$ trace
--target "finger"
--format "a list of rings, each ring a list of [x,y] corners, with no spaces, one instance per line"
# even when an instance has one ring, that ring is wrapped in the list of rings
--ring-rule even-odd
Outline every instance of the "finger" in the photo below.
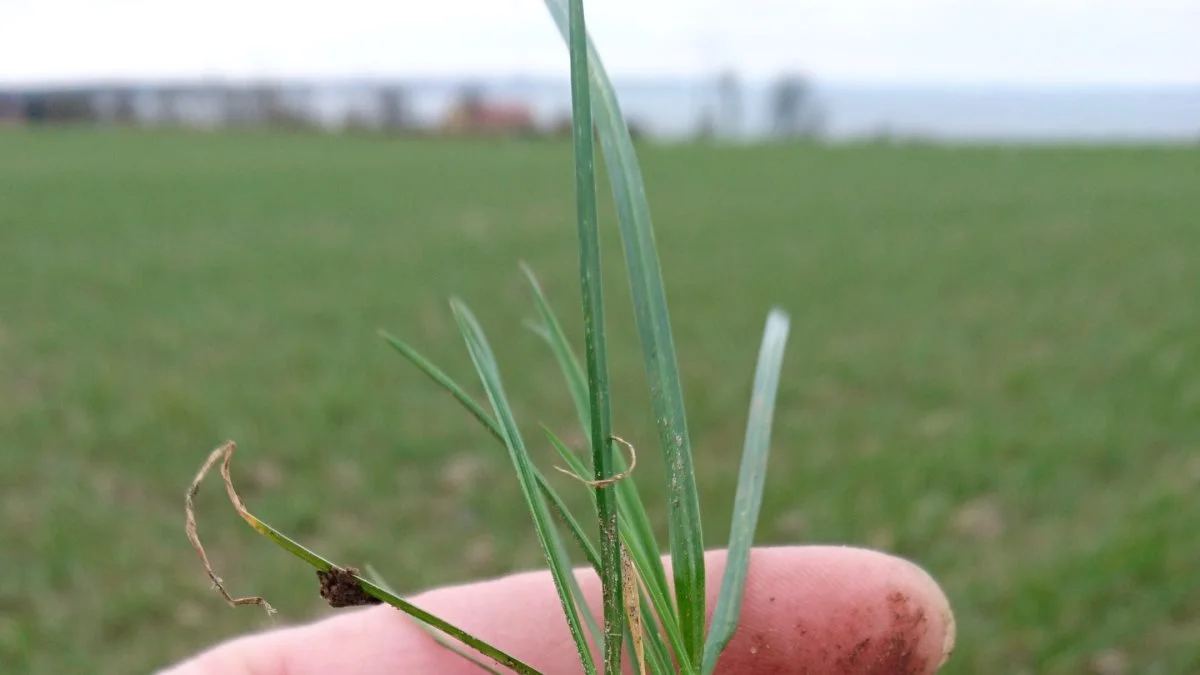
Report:
[[[719,661],[717,672],[723,675],[781,674],[932,673],[944,662],[954,644],[954,624],[948,601],[935,582],[922,569],[900,559],[860,548],[814,547],[757,548],[752,552],[739,628]],[[439,673],[450,675],[477,675],[479,669],[437,644],[396,609],[382,606],[345,613],[316,623],[238,639],[217,648],[163,675],[265,675]],[[582,673],[549,573],[542,571],[434,590],[410,599],[415,604],[518,657],[544,673]],[[710,620],[724,567],[725,551],[706,554],[708,609]],[[600,582],[590,568],[576,572],[591,607],[599,608]]]

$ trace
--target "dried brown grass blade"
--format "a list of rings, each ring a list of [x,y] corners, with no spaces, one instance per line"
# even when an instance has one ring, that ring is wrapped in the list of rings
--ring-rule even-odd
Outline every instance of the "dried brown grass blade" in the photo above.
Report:
[[[645,673],[644,629],[641,621],[640,604],[640,590],[639,580],[636,569],[625,545],[621,543],[620,547],[622,574],[622,591],[625,607],[627,625],[631,636],[635,658],[635,673],[640,674]]]
[[[197,533],[194,499],[202,482],[217,461],[223,459],[221,471],[228,494],[235,508],[242,517],[253,525],[258,522],[246,509],[233,487],[229,470],[231,458],[236,445],[233,441],[229,441],[212,451],[206,461],[198,472],[185,496],[186,522],[186,530],[189,540],[201,559],[206,573],[216,589],[231,606],[250,605],[259,605],[271,616],[277,612],[263,597],[257,596],[234,597],[228,591],[220,578],[215,572]]]
[[[553,467],[558,471],[577,479],[590,487],[597,488],[603,488],[614,484],[630,476],[636,467],[637,459],[636,450],[632,444],[620,437],[614,435],[610,437],[611,440],[619,443],[628,449],[630,456],[630,464],[627,470],[614,475],[607,479],[598,481],[586,479],[570,470],[557,466]]]

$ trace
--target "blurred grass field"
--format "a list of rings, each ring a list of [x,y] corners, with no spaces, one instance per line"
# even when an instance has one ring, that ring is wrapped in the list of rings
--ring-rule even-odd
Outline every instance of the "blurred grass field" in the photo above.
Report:
[[[529,261],[580,344],[571,158],[569,143],[457,142],[264,135],[6,131],[0,134],[0,564],[0,658],[5,673],[145,672],[220,638],[266,625],[259,609],[227,607],[211,589],[183,532],[183,492],[208,451],[228,437],[240,442],[233,470],[252,511],[342,564],[374,564],[402,592],[540,565],[540,554],[504,451],[463,411],[375,334],[381,326],[411,341],[474,391],[480,391],[445,301],[457,293],[475,308],[500,357],[507,386],[545,468],[553,462],[534,425],[543,421],[579,441],[571,408],[552,356],[520,320],[535,314],[517,262]],[[1200,155],[1193,149],[863,147],[643,147],[640,151],[658,236],[694,442],[709,548],[725,543],[759,334],[769,306],[778,302],[793,314],[759,542],[837,542],[878,547],[919,561],[943,583],[955,606],[961,636],[949,673],[1200,673]],[[311,570],[245,528],[214,482],[200,493],[200,532],[233,593],[264,593],[289,621],[324,613]],[[605,211],[612,370],[617,432],[649,449],[655,441],[611,209]],[[644,452],[638,481],[665,536],[657,453]],[[553,479],[582,506],[583,491],[563,476]]]

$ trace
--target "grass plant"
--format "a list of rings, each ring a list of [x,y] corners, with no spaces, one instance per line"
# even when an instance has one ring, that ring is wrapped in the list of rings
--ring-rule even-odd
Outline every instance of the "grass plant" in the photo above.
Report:
[[[648,202],[633,144],[611,83],[587,34],[582,0],[547,0],[547,8],[567,42],[570,60],[577,232],[585,365],[581,366],[532,269],[525,266],[539,318],[532,328],[545,339],[562,370],[590,450],[590,467],[547,428],[549,442],[590,491],[598,546],[535,464],[505,389],[500,366],[480,323],[463,299],[453,298],[450,307],[491,409],[490,414],[457,383],[405,341],[385,333],[385,340],[465,406],[506,448],[586,675],[621,673],[624,639],[628,634],[637,672],[710,675],[736,629],[754,532],[763,495],[773,411],[788,330],[788,316],[778,309],[770,312],[759,355],[734,510],[730,548],[711,631],[706,631],[704,546],[699,497],[676,354]],[[665,473],[674,594],[669,589],[652,526],[632,477],[637,454],[633,445],[627,466],[613,447],[625,442],[613,434],[594,139],[598,136],[608,166],[643,360]],[[451,646],[449,638],[516,673],[538,672],[511,654],[424,611],[352,568],[336,565],[248,512],[233,485],[229,464],[235,447],[231,441],[213,452],[187,494],[188,533],[213,583],[231,605],[256,604],[273,611],[262,597],[232,598],[212,568],[197,533],[193,499],[207,471],[219,460],[229,496],[241,517],[261,534],[318,570],[323,596],[334,606],[384,602],[413,617]],[[598,630],[575,578],[562,526],[602,579],[603,628]],[[599,643],[602,663],[597,665],[585,626]]]

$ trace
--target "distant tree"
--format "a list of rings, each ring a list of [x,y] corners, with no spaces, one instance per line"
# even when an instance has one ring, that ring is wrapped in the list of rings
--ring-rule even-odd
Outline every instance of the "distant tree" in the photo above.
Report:
[[[777,137],[784,138],[817,137],[822,133],[824,125],[824,113],[807,77],[799,74],[787,74],[780,77],[774,85],[769,95],[772,133]]]
[[[342,132],[350,134],[363,134],[377,131],[376,116],[372,114],[372,110],[367,106],[360,103],[349,107],[346,111],[342,121]]]
[[[737,137],[742,129],[742,89],[740,80],[736,72],[732,70],[727,70],[718,76],[716,82],[716,94],[718,110],[715,126],[717,133],[725,137]]]
[[[717,126],[715,114],[710,106],[705,106],[701,110],[696,122],[692,135],[694,139],[701,141],[710,141],[716,134]]]
[[[649,132],[644,124],[638,119],[631,118],[627,120],[627,126],[632,141],[638,141],[647,137]]]
[[[122,125],[128,125],[136,123],[138,118],[136,103],[136,92],[128,87],[118,87],[113,92],[111,118],[114,123]]]
[[[159,118],[162,123],[168,126],[181,126],[187,123],[187,97],[186,90],[180,86],[168,86],[160,89],[158,93],[159,103]]]
[[[286,122],[290,116],[290,111],[283,89],[271,83],[263,83],[253,88],[253,96],[256,102],[254,107],[258,110],[263,124],[271,127],[286,126]]]
[[[248,87],[222,86],[217,96],[218,117],[222,119],[226,125],[236,128],[250,127],[262,124],[264,116],[259,106],[261,101],[252,88]]]
[[[401,85],[384,86],[378,91],[380,122],[384,130],[392,132],[409,130],[415,125],[412,112],[409,91]]]
[[[301,129],[310,127],[313,123],[304,100],[306,92],[302,90],[290,90],[281,83],[267,81],[251,86],[245,93],[243,121],[248,124],[283,129]]]
[[[458,108],[471,119],[475,119],[485,108],[485,97],[482,88],[474,84],[467,84],[460,90],[458,98]]]
[[[221,128],[230,125],[230,100],[229,95],[230,89],[224,84],[215,80],[206,80],[194,86],[194,95],[201,124],[214,128]]]
[[[466,84],[460,88],[456,100],[443,119],[440,126],[442,131],[450,133],[474,133],[479,131],[484,124],[487,111],[487,105],[482,88],[475,84]]]
[[[59,124],[76,124],[97,122],[102,114],[96,96],[90,92],[70,90],[64,90],[38,94],[29,98],[26,104],[26,117],[32,122]]]
[[[571,112],[567,111],[559,114],[555,118],[550,124],[548,129],[549,133],[552,137],[563,139],[571,139],[573,132],[573,122]]]
[[[96,92],[87,92],[78,94],[77,104],[81,115],[80,121],[90,123],[96,123],[102,121],[103,117],[103,107],[101,99]]]

